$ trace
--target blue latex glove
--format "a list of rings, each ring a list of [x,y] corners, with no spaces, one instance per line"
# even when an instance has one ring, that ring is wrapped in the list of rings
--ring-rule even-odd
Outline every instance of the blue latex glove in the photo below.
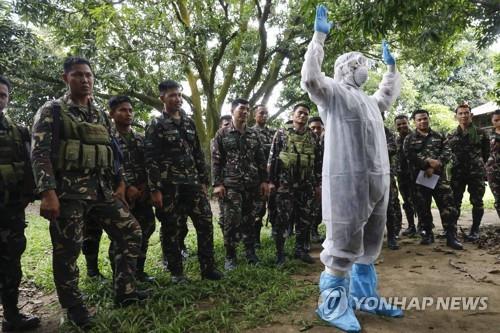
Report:
[[[328,22],[327,17],[327,8],[323,5],[318,5],[316,9],[316,14],[314,26],[314,31],[321,32],[327,34],[328,34],[333,26],[333,22]]]
[[[389,50],[389,46],[387,42],[384,40],[383,39],[382,46],[382,50],[383,48],[382,55],[383,61],[388,65],[395,65],[395,60]]]

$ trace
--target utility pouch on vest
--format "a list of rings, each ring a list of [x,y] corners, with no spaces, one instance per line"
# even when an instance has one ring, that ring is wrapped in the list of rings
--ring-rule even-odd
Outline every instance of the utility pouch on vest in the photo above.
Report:
[[[64,151],[65,169],[68,170],[78,170],[79,168],[80,146],[80,140],[68,139],[65,144],[64,147],[65,153]]]
[[[12,160],[12,156],[14,153],[12,147],[8,146],[2,146],[4,147],[0,147],[0,164],[7,164],[11,162]]]
[[[6,189],[11,189],[15,188],[18,182],[17,179],[13,164],[2,164],[4,165],[0,165],[0,180],[2,184],[2,187]]]
[[[107,168],[111,165],[110,162],[109,153],[111,149],[107,146],[103,145],[97,145],[97,161],[96,165],[101,168]]]
[[[82,168],[87,169],[95,169],[96,165],[96,150],[94,145],[92,145],[82,144],[82,165],[81,163]]]
[[[79,136],[84,143],[92,145],[99,144],[109,144],[110,142],[109,134],[107,130],[103,125],[98,124],[94,124],[83,122],[78,124],[78,128]]]
[[[294,166],[295,166],[296,163],[299,155],[295,153],[285,152],[287,151],[281,151],[279,155],[279,159],[282,161],[284,168],[288,169]]]
[[[23,162],[13,162],[13,166],[15,174],[15,181],[18,183],[24,180],[25,163]]]

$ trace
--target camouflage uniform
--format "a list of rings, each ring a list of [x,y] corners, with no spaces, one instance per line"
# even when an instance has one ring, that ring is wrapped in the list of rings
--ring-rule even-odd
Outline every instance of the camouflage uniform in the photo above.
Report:
[[[113,169],[114,154],[110,143],[109,124],[104,113],[99,111],[95,104],[91,103],[87,106],[80,106],[73,102],[68,93],[56,101],[48,102],[38,110],[34,120],[32,138],[32,166],[38,193],[55,189],[60,202],[60,215],[57,219],[50,221],[50,231],[53,249],[53,268],[54,280],[60,303],[64,309],[82,305],[82,299],[78,284],[79,272],[76,262],[82,246],[84,221],[89,220],[98,221],[116,245],[114,286],[117,301],[121,301],[136,296],[135,279],[136,260],[140,255],[141,231],[140,226],[124,204],[113,196],[113,190],[116,185],[116,173],[122,171]]]
[[[218,198],[217,201],[219,208],[219,215],[218,224],[221,230],[221,233],[224,234],[224,204],[224,200],[220,198]],[[210,148],[211,156],[213,155],[214,143],[214,137],[210,142]]]
[[[123,177],[127,187],[134,186],[140,189],[146,189],[146,185],[147,181],[144,160],[144,136],[133,131],[128,134],[120,134],[117,130],[113,130],[113,134],[120,146],[123,157]],[[142,232],[141,255],[138,259],[137,264],[137,269],[138,273],[143,272],[149,239],[155,230],[155,218],[150,199],[149,191],[145,190],[144,195],[134,203],[129,203],[131,212],[138,222]],[[88,221],[84,227],[84,239],[82,247],[82,252],[88,257],[97,257],[99,250],[99,245],[102,232],[102,226],[96,221]],[[113,257],[113,248],[110,248],[111,257]]]
[[[130,203],[131,212],[138,222],[141,228],[142,233],[141,254],[137,262],[137,272],[143,272],[149,241],[149,240],[155,229],[155,218],[149,192],[147,188],[147,179],[144,156],[144,135],[132,131],[126,134],[115,131],[115,137],[120,146],[123,156],[123,176],[127,187],[134,186],[140,190],[144,190],[144,194],[134,202]]]
[[[30,140],[28,130],[20,125],[16,125],[1,112],[0,117],[0,235],[0,296],[2,301],[5,320],[12,320],[19,315],[18,308],[18,290],[22,277],[21,258],[26,246],[24,231],[26,224],[24,210],[28,202],[33,200],[33,183],[28,151]]]
[[[260,245],[260,232],[263,225],[262,221],[266,213],[266,205],[268,210],[268,219],[272,224],[271,218],[274,218],[275,214],[270,211],[275,211],[275,194],[273,193],[270,198],[265,198],[257,197],[256,200],[255,225],[255,231],[256,243]],[[266,126],[262,128],[256,124],[253,127],[257,132],[262,143],[264,149],[264,153],[266,160],[266,162],[269,157],[269,155],[273,138],[276,131]]]
[[[275,239],[278,258],[283,251],[284,241],[289,221],[295,221],[296,235],[295,254],[299,256],[306,252],[306,245],[312,221],[311,217],[315,195],[314,189],[319,186],[321,181],[321,166],[322,158],[321,149],[314,135],[307,127],[303,133],[298,133],[291,124],[278,130],[273,140],[268,163],[269,169],[269,179],[277,188],[276,200],[277,206],[277,214],[272,232]],[[295,160],[289,156],[295,156]]]
[[[208,186],[208,177],[203,152],[198,139],[194,122],[181,110],[179,119],[172,118],[165,112],[160,116],[152,120],[146,131],[145,140],[145,151],[146,167],[150,191],[161,191],[163,198],[163,209],[156,209],[156,215],[164,232],[162,240],[168,262],[168,268],[173,276],[183,276],[183,267],[179,234],[182,228],[182,221],[186,215],[190,217],[196,230],[197,235],[198,255],[202,274],[214,270],[213,229],[211,208],[206,194],[203,190],[203,185]]]
[[[322,204],[321,199],[317,200],[314,200],[313,203],[312,220],[311,229],[311,240],[314,242],[321,242],[325,239],[319,235],[319,229],[318,231],[319,226],[322,222]],[[318,139],[321,153],[323,154],[324,148],[324,135],[322,134]]]
[[[413,201],[412,195],[414,188],[414,183],[411,181],[410,168],[406,159],[404,155],[403,147],[403,143],[406,136],[402,138],[399,134],[396,139],[397,151],[396,165],[397,179],[397,183],[399,188],[399,192],[403,200],[403,204],[402,206],[405,213],[409,228],[411,227],[415,228],[414,218],[416,214]],[[412,133],[413,132],[409,132],[408,135]]]
[[[471,124],[464,133],[460,126],[447,136],[447,143],[450,147],[452,152],[451,175],[451,185],[453,192],[456,208],[460,217],[461,204],[466,185],[470,194],[470,201],[473,207],[472,212],[473,221],[472,230],[478,231],[481,220],[484,213],[483,202],[483,198],[485,191],[485,167],[484,162],[487,161],[489,153],[489,142],[488,137],[484,131]]]
[[[258,131],[254,128],[246,127],[245,132],[241,134],[232,122],[228,127],[219,129],[215,137],[212,152],[212,169],[213,187],[224,185],[226,192],[223,202],[224,230],[224,243],[226,250],[226,257],[232,259],[236,258],[237,236],[239,231],[247,253],[247,257],[254,256],[255,238],[255,223],[256,203],[261,194],[259,185],[267,180],[266,163],[265,155]]]
[[[488,182],[491,190],[494,196],[495,202],[495,207],[498,215],[500,218],[500,134],[496,133],[494,128],[489,136],[490,146],[490,155],[488,160],[486,164],[486,169],[488,178]]]
[[[398,193],[398,189],[395,177],[396,171],[397,165],[396,167],[397,147],[395,137],[393,133],[385,126],[385,131],[390,162],[390,186],[389,199],[387,213],[387,218],[386,225],[388,234],[388,238],[396,238],[399,233],[401,229],[402,223],[402,216]]]
[[[415,190],[414,203],[418,213],[419,220],[426,235],[432,235],[433,221],[431,210],[431,206],[432,198],[434,198],[439,210],[443,227],[447,232],[456,233],[456,225],[458,217],[458,213],[455,207],[451,188],[446,176],[445,166],[451,158],[451,153],[450,148],[446,145],[444,136],[439,133],[429,129],[429,134],[425,136],[416,131],[408,135],[404,141],[404,152],[409,164],[412,182],[414,183],[420,170],[425,171],[429,166],[425,159],[428,158],[439,160],[443,165],[442,170],[434,172],[440,177],[435,188],[431,189],[418,184],[415,184]]]

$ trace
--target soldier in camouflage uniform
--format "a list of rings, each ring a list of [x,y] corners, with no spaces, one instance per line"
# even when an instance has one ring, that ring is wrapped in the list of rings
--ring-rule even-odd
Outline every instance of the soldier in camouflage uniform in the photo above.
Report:
[[[314,200],[313,203],[313,210],[311,230],[311,241],[315,243],[322,243],[324,240],[324,238],[320,236],[318,228],[322,221],[322,209],[321,200]],[[315,116],[308,119],[308,127],[313,133],[316,137],[319,143],[321,151],[323,154],[324,144],[324,126],[322,121],[319,116]]]
[[[82,244],[82,229],[86,219],[98,220],[110,238],[116,245],[114,285],[115,293],[115,303],[120,306],[126,306],[148,297],[145,292],[137,291],[135,277],[136,260],[140,257],[141,228],[130,212],[124,198],[125,185],[120,178],[121,170],[112,167],[119,151],[112,144],[109,121],[103,111],[99,110],[92,100],[93,82],[93,73],[89,62],[83,58],[71,57],[65,60],[63,77],[70,90],[61,98],[46,103],[38,111],[34,120],[32,135],[32,165],[37,190],[41,197],[40,214],[50,221],[50,232],[53,250],[53,267],[54,281],[61,306],[67,310],[68,318],[78,326],[87,327],[92,324],[78,287],[79,270],[76,263]]]
[[[26,224],[24,210],[28,203],[33,200],[34,191],[29,154],[30,137],[28,130],[24,127],[16,124],[4,113],[9,102],[10,90],[10,82],[0,75],[0,216],[3,216],[0,220],[0,296],[3,307],[2,331],[13,331],[30,330],[39,326],[41,320],[37,317],[25,315],[19,312],[18,304],[19,286],[22,278],[21,257],[26,247],[26,239],[24,235],[24,231]]]
[[[264,105],[256,105],[253,110],[255,115],[255,124],[253,127],[258,133],[264,149],[264,154],[267,162],[269,155],[272,140],[276,131],[266,125],[269,114],[267,107]],[[258,197],[256,201],[255,226],[255,239],[256,247],[260,248],[261,229],[263,225],[262,222],[266,212],[266,205],[268,210],[269,219],[276,214],[270,211],[275,211],[275,196],[273,193],[272,197],[264,198]]]
[[[445,143],[445,138],[439,133],[432,130],[429,126],[429,113],[425,110],[415,110],[412,115],[416,127],[416,131],[408,135],[404,142],[404,154],[408,161],[411,171],[412,180],[416,181],[419,173],[423,172],[425,177],[430,177],[434,174],[438,175],[439,179],[434,189],[429,188],[419,184],[415,184],[415,192],[414,201],[424,233],[422,236],[421,244],[427,245],[433,243],[434,241],[431,207],[432,198],[434,198],[439,210],[443,227],[446,233],[447,245],[454,249],[463,249],[463,246],[458,241],[456,237],[456,229],[458,214],[454,204],[452,190],[446,177],[445,166],[451,157],[451,152],[449,148]]]
[[[114,135],[120,146],[123,156],[123,176],[126,186],[126,198],[132,213],[141,227],[142,234],[141,251],[141,255],[137,261],[137,269],[136,276],[138,280],[148,282],[155,280],[144,272],[145,261],[149,243],[149,240],[155,229],[155,218],[148,188],[144,156],[144,136],[133,130],[131,126],[133,121],[133,108],[130,99],[126,96],[116,96],[109,100],[110,115],[114,122],[116,130]]]
[[[241,99],[235,99],[231,106],[232,121],[229,126],[218,130],[214,139],[212,153],[212,162],[213,194],[223,199],[224,229],[224,244],[226,252],[225,270],[232,270],[236,268],[236,249],[238,241],[237,234],[240,233],[245,247],[246,257],[250,264],[257,264],[259,260],[255,253],[255,226],[256,198],[267,195],[267,184],[266,161],[263,146],[258,132],[253,128],[247,126],[249,107],[248,101]]]
[[[110,115],[114,122],[113,135],[120,147],[123,157],[122,161],[123,167],[123,177],[126,184],[126,198],[132,213],[140,224],[143,237],[141,247],[142,256],[138,258],[136,275],[137,279],[143,282],[151,282],[155,280],[144,272],[144,267],[149,238],[155,230],[155,218],[150,199],[149,192],[146,187],[146,175],[144,161],[144,136],[132,130],[133,112],[131,101],[127,96],[117,96],[111,98],[109,102]],[[84,238],[82,249],[86,259],[88,276],[93,277],[98,276],[102,277],[98,269],[98,260],[99,246],[102,233],[102,226],[96,221],[88,220],[84,227]],[[110,243],[110,258],[114,258],[115,248],[115,244]],[[111,263],[113,267],[113,261]]]
[[[218,223],[220,227],[222,234],[224,234],[224,222],[223,205],[224,199],[219,197],[218,198],[219,212],[219,216]],[[220,117],[219,122],[219,129],[228,127],[231,125],[232,119],[231,115],[224,115]],[[212,138],[210,144],[211,151],[211,155],[213,154],[214,142],[214,138]]]
[[[398,134],[396,138],[397,151],[396,162],[397,181],[400,193],[403,200],[403,209],[405,212],[406,218],[408,222],[408,228],[401,233],[405,236],[412,237],[417,234],[417,229],[415,226],[414,218],[416,213],[414,207],[412,196],[414,185],[411,180],[410,171],[407,160],[404,156],[403,147],[403,142],[407,135],[411,133],[411,132],[408,126],[408,119],[406,115],[397,115],[394,121]]]
[[[319,197],[321,180],[321,150],[316,138],[307,126],[307,120],[310,110],[306,104],[298,104],[293,108],[292,124],[278,130],[273,140],[268,163],[270,185],[270,190],[276,189],[277,214],[272,233],[276,243],[277,258],[276,263],[279,267],[285,263],[284,245],[287,227],[290,221],[295,221],[296,230],[295,257],[307,263],[315,263],[307,252],[306,247],[312,221],[311,217],[313,206],[313,201]]]
[[[462,200],[466,186],[470,195],[470,201],[472,205],[472,226],[469,234],[465,239],[469,241],[476,241],[479,237],[479,229],[482,217],[484,213],[483,198],[485,191],[485,164],[489,155],[489,142],[487,134],[484,131],[472,124],[472,113],[469,105],[465,104],[459,106],[455,109],[456,119],[458,120],[459,126],[447,136],[447,143],[450,147],[452,152],[451,175],[451,185],[458,214],[460,216]]]
[[[212,214],[207,195],[208,177],[203,152],[199,141],[194,122],[182,109],[182,98],[181,87],[176,81],[166,80],[159,84],[160,98],[164,105],[163,113],[158,117],[153,119],[146,131],[145,140],[145,154],[148,183],[153,204],[156,209],[156,215],[164,229],[165,235],[162,239],[168,260],[168,267],[174,283],[182,283],[187,281],[184,275],[179,235],[182,220],[185,215],[190,217],[196,230],[197,235],[198,255],[202,278],[217,280],[222,278],[222,274],[216,270],[214,258]]]
[[[398,193],[398,189],[395,178],[396,170],[397,147],[394,134],[386,127],[384,127],[389,155],[390,167],[390,184],[389,199],[387,211],[387,219],[386,223],[388,248],[392,250],[396,250],[400,248],[397,242],[397,238],[401,229],[402,220],[402,216]]]
[[[495,202],[495,206],[497,213],[500,219],[500,109],[496,109],[492,116],[492,120],[493,128],[489,138],[490,144],[490,152],[489,157],[486,164],[486,168],[489,186],[494,196]]]

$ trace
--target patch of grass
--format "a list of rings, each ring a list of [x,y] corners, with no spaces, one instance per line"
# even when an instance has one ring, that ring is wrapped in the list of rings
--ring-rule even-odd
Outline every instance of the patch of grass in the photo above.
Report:
[[[151,237],[145,271],[156,277],[157,285],[142,285],[143,288],[151,288],[153,292],[152,298],[140,306],[134,306],[123,309],[116,309],[113,304],[113,294],[111,281],[101,282],[86,278],[85,260],[81,255],[77,263],[81,269],[80,276],[80,286],[88,304],[96,307],[97,313],[95,332],[237,332],[270,322],[275,314],[284,313],[298,307],[316,290],[317,286],[307,281],[293,279],[291,276],[317,270],[316,266],[309,266],[290,258],[283,269],[275,269],[274,264],[275,257],[274,243],[270,237],[270,229],[264,227],[262,248],[257,251],[262,263],[256,267],[247,265],[243,256],[244,250],[240,249],[239,267],[234,271],[226,274],[224,279],[216,282],[201,280],[196,252],[196,237],[191,224],[187,242],[191,255],[185,263],[186,276],[193,282],[183,285],[175,285],[170,282],[170,274],[163,271],[161,264],[161,250],[158,231]],[[28,240],[28,247],[23,259],[23,269],[26,278],[34,281],[36,285],[49,292],[54,290],[51,262],[51,245],[47,222],[40,217],[28,216],[29,223],[26,233]],[[99,261],[101,272],[109,278],[111,273],[107,251],[109,242],[106,236],[102,238]],[[219,226],[214,222],[214,232],[216,260],[220,268],[223,264],[224,254],[222,237]],[[78,331],[75,327],[66,324],[60,329],[64,331]],[[287,242],[287,253],[293,254],[293,240]]]

